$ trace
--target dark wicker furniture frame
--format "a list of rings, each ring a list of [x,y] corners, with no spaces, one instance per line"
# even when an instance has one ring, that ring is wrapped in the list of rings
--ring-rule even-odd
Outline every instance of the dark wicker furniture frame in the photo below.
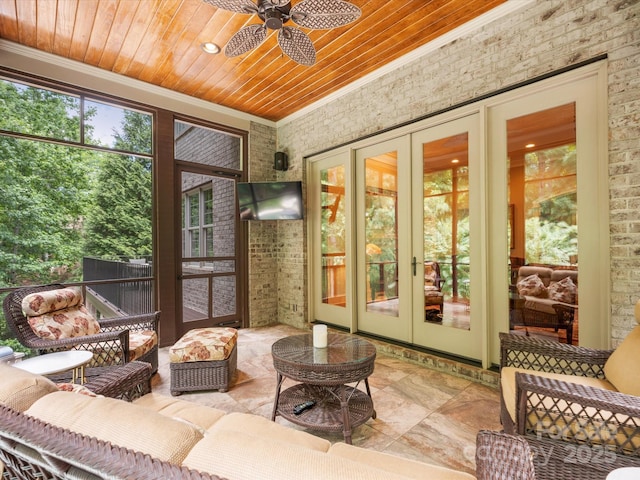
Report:
[[[272,417],[272,421],[278,415],[296,424],[312,430],[331,432],[342,432],[346,443],[350,444],[352,429],[364,423],[370,418],[376,417],[368,381],[368,377],[373,373],[376,354],[376,346],[365,340],[351,335],[337,334],[328,334],[328,347],[324,349],[314,349],[311,333],[282,338],[272,345],[272,355],[275,369],[277,373],[277,384]],[[309,400],[313,400],[317,403],[311,408],[298,415],[293,412],[293,407]],[[281,392],[282,385],[286,377],[298,383]],[[364,381],[366,393],[357,388],[357,383]],[[325,361],[314,359],[314,354],[328,357]],[[355,387],[346,384],[355,383]]]
[[[512,421],[501,398],[501,421],[506,432],[519,435],[526,440],[532,450],[539,453],[535,462],[537,478],[565,478],[559,472],[568,471],[566,478],[605,479],[608,473],[617,468],[633,466],[640,467],[640,398],[622,393],[536,376],[535,371],[551,372],[586,377],[604,378],[603,366],[613,351],[586,348],[518,335],[501,333],[501,367],[509,366],[527,369],[532,373],[516,373],[516,422]],[[553,421],[562,416],[562,423]],[[545,427],[551,421],[552,427]],[[575,425],[580,427],[576,433]]]
[[[567,344],[572,344],[573,338],[573,330],[576,308],[568,305],[558,303],[551,305],[555,312],[555,314],[544,312],[526,307],[526,302],[523,302],[524,306],[522,310],[522,321],[525,327],[553,328],[556,332],[560,329],[566,331]]]
[[[177,396],[184,392],[210,390],[218,390],[222,392],[228,391],[230,383],[237,368],[237,343],[227,358],[223,360],[209,361],[185,362],[178,363],[170,362],[170,390],[172,395]]]
[[[47,479],[68,479],[67,472],[72,466],[103,479],[120,480],[168,480],[172,479],[197,480],[225,480],[218,476],[199,472],[158,460],[142,453],[116,446],[104,441],[78,434],[65,429],[59,428],[0,405],[0,460],[4,465],[4,479],[34,480]],[[28,454],[37,451],[38,455]]]
[[[4,300],[3,305],[6,322],[18,341],[24,346],[33,350],[40,354],[72,349],[98,351],[102,352],[101,356],[111,360],[99,365],[94,360],[89,363],[85,373],[88,377],[103,374],[107,367],[129,363],[129,330],[152,330],[158,334],[159,312],[132,316],[99,319],[100,333],[92,335],[56,340],[42,339],[35,334],[30,327],[27,319],[22,311],[22,301],[24,297],[32,293],[57,289],[67,287],[61,284],[44,285],[20,288],[9,293]],[[151,364],[153,373],[158,370],[158,345],[137,360]]]

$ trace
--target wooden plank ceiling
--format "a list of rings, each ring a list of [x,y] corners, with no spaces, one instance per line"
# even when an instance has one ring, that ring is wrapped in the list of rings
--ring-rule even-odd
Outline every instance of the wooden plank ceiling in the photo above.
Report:
[[[317,52],[317,62],[312,66],[301,66],[282,54],[275,33],[270,31],[267,41],[253,50],[236,58],[227,58],[223,53],[212,55],[204,53],[199,46],[204,42],[214,42],[222,47],[242,26],[262,22],[256,15],[233,13],[215,7],[200,0],[0,0],[0,37],[24,45],[140,80],[270,120],[277,121],[308,105],[505,2],[507,0],[350,0],[362,10],[362,16],[353,24],[330,30],[312,30],[301,28],[311,39]],[[292,0],[293,7],[300,0]]]

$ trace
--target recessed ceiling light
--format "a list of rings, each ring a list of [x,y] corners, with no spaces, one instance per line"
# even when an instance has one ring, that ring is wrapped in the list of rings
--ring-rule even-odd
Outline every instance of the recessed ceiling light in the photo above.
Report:
[[[530,144],[526,144],[525,147],[526,148],[531,148],[535,147],[535,144],[533,143],[528,143]]]
[[[454,159],[450,162],[455,164],[459,163],[459,159]]]
[[[221,50],[219,46],[212,42],[206,42],[201,44],[201,49],[206,53],[212,54],[216,54],[220,52]]]

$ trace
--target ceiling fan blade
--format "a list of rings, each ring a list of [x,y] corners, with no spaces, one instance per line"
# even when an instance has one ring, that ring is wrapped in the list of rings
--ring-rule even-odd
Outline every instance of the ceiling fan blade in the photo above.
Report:
[[[265,26],[262,24],[252,24],[241,28],[229,41],[225,47],[224,52],[227,57],[234,57],[250,51],[258,46],[266,39],[267,33]]]
[[[310,66],[314,64],[316,60],[316,52],[310,38],[302,31],[294,27],[284,26],[278,32],[278,42],[283,52],[289,57],[296,62],[303,65]]]
[[[343,0],[304,0],[291,8],[291,19],[298,25],[306,28],[315,29],[330,29],[343,26],[355,21],[361,16],[361,11],[359,7]]]
[[[250,0],[203,0],[204,2],[214,6],[221,9],[233,12],[250,14],[257,13],[258,10],[256,5]]]

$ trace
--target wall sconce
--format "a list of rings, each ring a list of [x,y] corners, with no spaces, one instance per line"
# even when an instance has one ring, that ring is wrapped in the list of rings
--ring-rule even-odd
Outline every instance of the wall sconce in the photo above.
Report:
[[[288,170],[288,158],[286,153],[282,152],[276,152],[274,158],[274,169],[280,171],[284,171]]]

